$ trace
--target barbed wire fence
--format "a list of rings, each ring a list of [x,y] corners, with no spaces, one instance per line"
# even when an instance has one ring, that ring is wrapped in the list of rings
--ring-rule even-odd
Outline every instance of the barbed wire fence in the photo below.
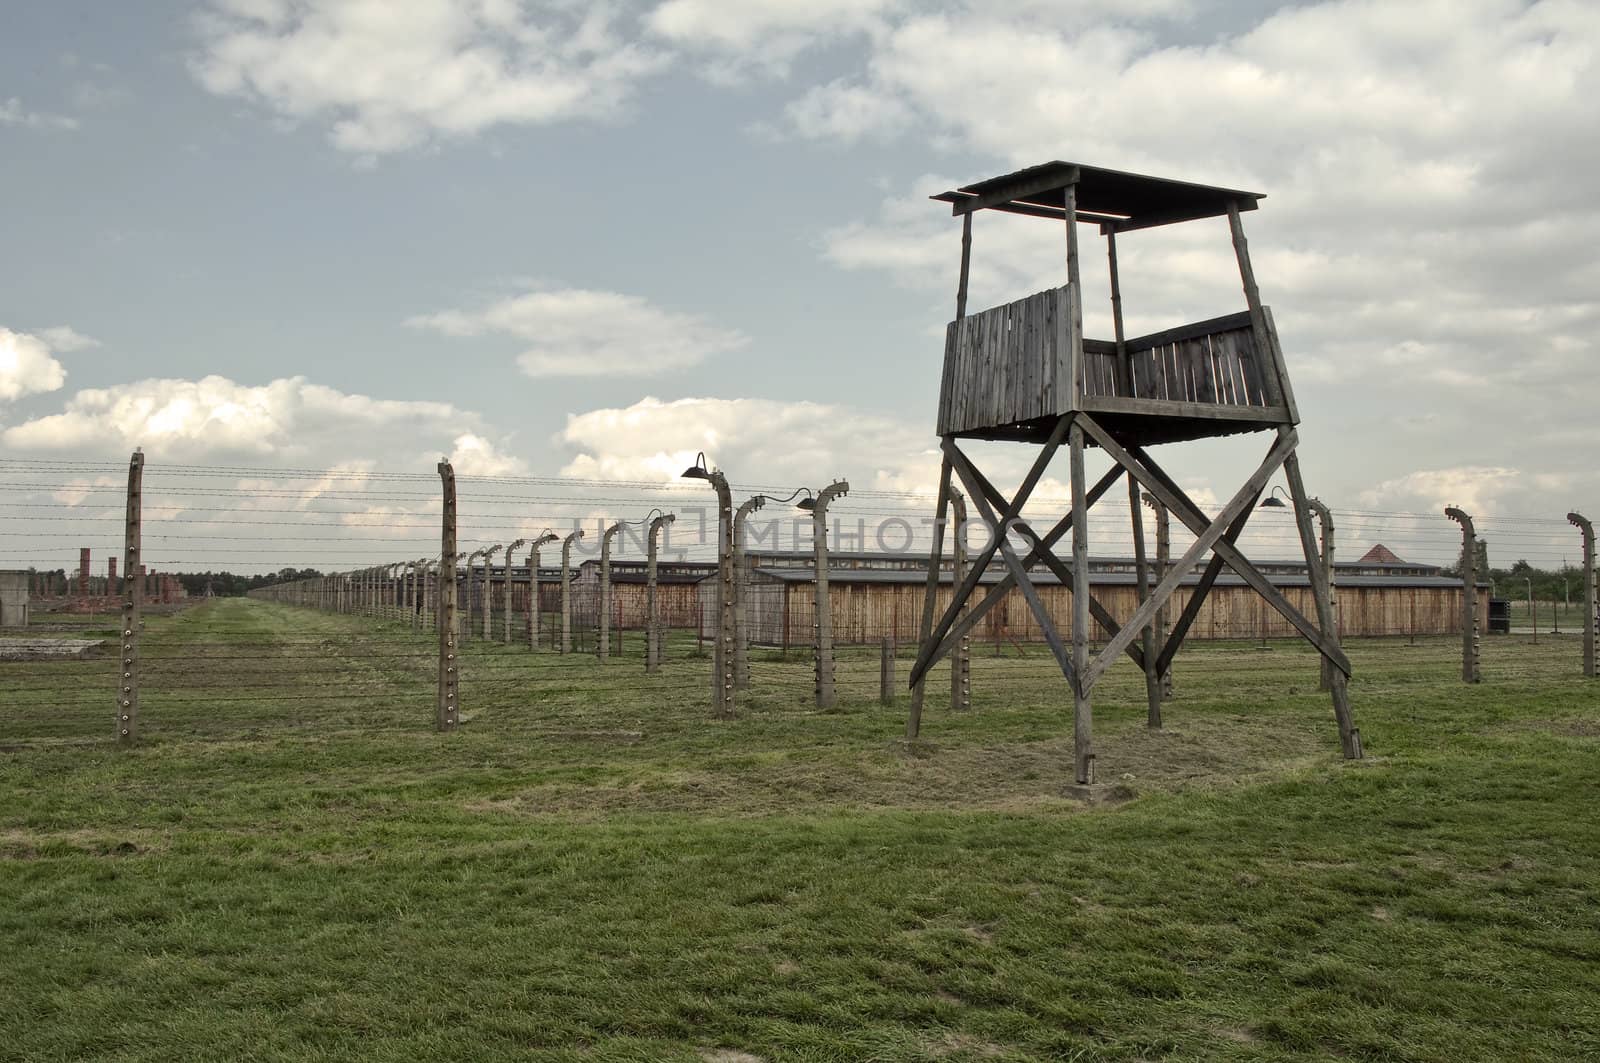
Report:
[[[142,463],[137,488],[121,463],[0,459],[0,568],[25,571],[34,623],[6,635],[80,636],[110,652],[70,663],[74,682],[63,690],[59,661],[31,658],[0,661],[8,690],[26,710],[7,717],[7,733],[40,740],[103,739],[115,703],[119,735],[234,737],[275,730],[414,730],[436,720],[446,674],[454,674],[461,722],[532,727],[542,700],[603,698],[608,675],[648,684],[651,696],[710,703],[716,598],[705,589],[717,560],[716,510],[702,486],[553,477],[462,476],[455,508],[454,580],[440,560],[447,511],[438,475],[350,469],[273,469]],[[918,492],[857,489],[831,507],[833,552],[845,563],[885,565],[858,585],[833,575],[831,610],[840,702],[865,705],[882,694],[884,639],[901,659],[913,653],[931,530],[932,497]],[[776,567],[757,570],[741,601],[750,650],[749,681],[737,693],[743,709],[809,708],[813,691],[811,582]],[[1461,551],[1459,529],[1439,514],[1334,509],[1343,560],[1374,543],[1424,564],[1453,564]],[[1336,594],[1341,626],[1357,637],[1441,638],[1461,632],[1459,617],[1435,605],[1419,614],[1418,593],[1370,593],[1354,579],[1339,579]],[[1022,603],[1005,602],[974,633],[975,689],[1050,675],[1054,668]],[[1499,556],[1553,569],[1583,554],[1579,537],[1566,517],[1477,516],[1477,532]],[[1254,668],[1247,642],[1292,638],[1291,627],[1257,597],[1253,603],[1205,618],[1195,635],[1240,643],[1236,652],[1181,659],[1180,669]],[[673,514],[655,589],[663,668],[645,673],[650,620],[643,531],[654,514]],[[784,511],[751,532],[750,552],[810,554],[811,519]],[[1113,494],[1090,518],[1091,549],[1114,564],[1126,558],[1129,513]],[[1299,552],[1291,518],[1263,512],[1243,533],[1254,557]],[[253,595],[276,609],[254,609],[203,582],[224,572],[272,578]],[[1592,598],[1549,617],[1576,635],[1595,608]],[[606,530],[619,525],[608,581],[593,563]],[[454,582],[453,644],[439,637],[445,582]],[[565,584],[558,564],[562,540],[585,528]],[[122,562],[118,574],[84,572],[81,551]],[[790,492],[787,486],[735,483],[736,493]],[[1172,556],[1193,540],[1173,526]],[[1040,495],[1031,504],[1042,512],[1066,499]],[[567,638],[562,640],[562,587],[567,594]],[[929,678],[935,701],[948,682]]]

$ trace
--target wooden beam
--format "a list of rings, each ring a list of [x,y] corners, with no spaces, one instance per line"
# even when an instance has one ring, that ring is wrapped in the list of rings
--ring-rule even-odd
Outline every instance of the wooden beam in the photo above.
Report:
[[[1131,398],[1107,396],[1085,396],[1082,400],[1081,409],[1092,412],[1153,417],[1171,417],[1249,422],[1275,426],[1291,423],[1289,411],[1283,407],[1204,403],[1159,399]]]
[[[1225,564],[1220,554],[1214,552],[1179,617],[1165,641],[1157,660],[1157,671],[1163,676],[1167,675],[1176,653],[1181,646],[1201,607]],[[1223,540],[1232,545],[1242,532],[1255,508],[1253,499],[1252,506],[1244,510],[1224,534]]]
[[[929,566],[918,644],[919,658],[923,655],[931,637],[937,595],[938,577],[942,560],[942,550],[950,482],[951,470],[949,459],[945,458],[941,464]],[[915,739],[919,734],[924,692],[924,686],[919,676],[914,675],[911,682],[912,695],[906,730],[906,739]]]
[[[997,532],[994,536],[1006,566],[1038,622],[1043,636],[1068,682],[1077,690],[1079,684],[1078,673],[1049,614],[1027,574],[1026,569],[1007,538],[1005,522],[996,522]],[[955,471],[973,498],[974,503],[987,521],[995,522],[995,513],[972,477],[974,470],[969,460],[950,439],[943,444]],[[1026,499],[1020,493],[1012,508],[1019,508]]]
[[[1231,543],[1219,541],[1216,548],[1228,565],[1282,615],[1310,642],[1347,677],[1351,672],[1350,662],[1335,640],[1329,640],[1315,624],[1298,611],[1276,587]],[[1206,524],[1203,512],[1161,468],[1138,446],[1128,448],[1147,468],[1147,472],[1162,484],[1166,497],[1152,489],[1192,531]],[[1293,428],[1280,429],[1279,446],[1287,442],[1291,450],[1298,440]],[[1175,508],[1167,498],[1179,503]]]
[[[1057,221],[1063,220],[1065,216],[1063,208],[1023,202],[1011,202],[989,206],[983,209]],[[1125,220],[1124,216],[1101,212],[1091,212],[1079,211],[1078,224],[1102,226]],[[959,205],[968,202],[975,197],[957,192],[945,192],[928,197],[934,200],[958,205],[952,211],[952,216],[970,215],[971,211],[961,209]]]
[[[1133,231],[1170,224],[1213,217],[1220,217],[1229,212],[1227,207],[1204,213],[1196,213],[1192,210],[1153,211],[1103,224],[1102,233],[1112,226],[1117,233]],[[1258,209],[1256,199],[1248,198],[1236,201],[1236,210],[1247,211]]]
[[[982,193],[969,194],[969,198],[953,204],[953,213],[958,214],[993,207],[1029,197],[1075,185],[1079,179],[1079,170],[1075,165],[1059,169],[1054,169],[1005,182]]]
[[[1125,628],[1106,643],[1084,676],[1085,683],[1090,688],[1131,641],[1178,588],[1186,574],[1203,555],[1217,546],[1229,527],[1240,513],[1250,508],[1266,483],[1293,451],[1293,443],[1280,440],[1213,521],[1190,525],[1197,538],[1172,571],[1167,574],[1135,612]],[[1117,447],[1117,453],[1107,450],[1133,475],[1160,497],[1150,480],[1157,483],[1128,452]],[[1107,442],[1116,445],[1089,416],[1082,419],[1085,431],[1102,438],[1102,447]]]
[[[1062,560],[1046,550],[1038,555],[1038,561],[1046,566],[1075,597],[1078,593],[1077,582],[1072,572]],[[1092,617],[1114,636],[1121,627],[1113,614],[1093,596],[1092,591],[1087,586],[1084,590]],[[973,469],[974,473],[988,498],[997,506],[1005,502],[998,490],[980,471]],[[1036,546],[1040,544],[1040,538],[1025,521],[1017,519],[1010,526]],[[1105,486],[1096,485],[1101,493],[1122,474],[1120,468],[1114,465],[1102,479]],[[1127,653],[1142,669],[1145,663],[1139,647],[1129,645]],[[1091,507],[1093,503],[1086,496],[1086,504]],[[1100,494],[1094,494],[1092,500],[1097,501]]]
[[[931,638],[936,643],[941,642],[992,559],[1002,537],[997,534],[974,561],[966,577],[956,589],[951,601]],[[1025,500],[1035,487],[1066,434],[1071,417],[1064,416],[1059,419],[1018,491],[1017,500]],[[933,647],[925,641],[919,648],[918,657],[911,670],[911,684],[917,683],[930,665]],[[1004,522],[1015,518],[1020,507],[1020,501],[1014,501],[1005,511]],[[947,443],[953,444],[953,437],[946,436],[941,446]]]
[[[930,659],[929,668],[953,650],[959,639],[969,631],[997,604],[1014,585],[1014,578],[1008,571],[997,584],[991,587],[978,605],[970,609],[953,625]],[[1060,563],[1052,552],[1053,546],[1071,529],[1072,516],[1069,511],[1043,538],[1035,538],[1035,545],[1023,560],[1024,567],[1030,567],[1048,557]],[[1114,465],[1086,494],[1086,506],[1090,509],[1122,475],[1122,469]],[[1020,523],[1014,523],[1014,527],[1021,529]]]

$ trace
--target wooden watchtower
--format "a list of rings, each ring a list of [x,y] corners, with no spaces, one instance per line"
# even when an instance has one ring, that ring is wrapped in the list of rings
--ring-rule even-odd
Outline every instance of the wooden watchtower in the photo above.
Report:
[[[1128,654],[1146,674],[1152,722],[1160,721],[1160,681],[1224,564],[1254,588],[1332,663],[1332,700],[1346,758],[1362,755],[1346,694],[1350,665],[1340,646],[1296,454],[1298,414],[1271,312],[1260,299],[1239,216],[1257,207],[1260,194],[1053,161],[937,195],[963,223],[956,319],[948,325],[937,421],[943,456],[919,654],[910,676],[913,687],[1015,585],[1026,599],[1074,695],[1075,771],[1079,785],[1094,782],[1091,695],[1097,681],[1118,657]],[[1137,338],[1124,335],[1116,246],[1118,233],[1219,217],[1227,218],[1247,309]],[[1067,285],[968,316],[966,309],[973,215],[984,209],[1019,214],[1064,224]],[[1287,480],[1318,614],[1315,621],[1304,616],[1265,578],[1235,544],[1268,481],[1281,467]],[[1258,468],[1216,514],[1204,513],[1150,455],[1147,447],[1242,433],[1266,433],[1270,443]],[[1089,592],[1087,512],[1126,472],[1142,604],[1122,625]],[[952,471],[990,527],[1010,529],[977,555],[936,623],[936,589]],[[1114,337],[1108,340],[1083,336],[1079,233],[1081,225],[1097,225],[1107,244]],[[1153,589],[1146,584],[1140,496],[1141,486],[1192,532],[1196,541]],[[1040,448],[1014,497],[1004,497],[960,447],[965,439],[1015,441]],[[1042,534],[1020,518],[1020,511],[1063,443],[1069,450],[1072,510]],[[1041,564],[1071,590],[1073,609],[1069,651],[1032,585],[1029,570]],[[1203,557],[1207,567],[1163,645],[1153,643],[1151,619]],[[1115,461],[1108,473],[1092,484],[1085,480],[1084,450],[1101,447]],[[979,579],[998,551],[1006,569],[1002,579],[971,605]],[[1097,657],[1088,654],[1091,616],[1111,635]],[[1052,547],[1071,532],[1071,561],[1060,559]]]

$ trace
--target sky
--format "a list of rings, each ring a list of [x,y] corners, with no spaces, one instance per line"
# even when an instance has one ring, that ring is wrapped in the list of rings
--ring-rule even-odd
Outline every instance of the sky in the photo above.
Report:
[[[811,0],[647,0],[609,3],[527,0],[152,0],[139,4],[8,4],[0,56],[0,452],[16,461],[123,462],[136,445],[158,466],[336,470],[351,491],[377,472],[428,474],[447,455],[461,476],[671,482],[701,450],[738,485],[821,485],[839,477],[886,500],[932,490],[937,468],[933,420],[945,323],[953,316],[960,227],[928,194],[1054,158],[1265,192],[1246,224],[1264,299],[1273,307],[1303,419],[1301,455],[1310,490],[1343,511],[1430,514],[1453,502],[1490,519],[1556,521],[1572,508],[1599,509],[1600,281],[1600,5],[1582,2],[1210,3],[1199,0]],[[1119,244],[1125,312],[1135,334],[1244,308],[1223,220],[1127,235]],[[1065,282],[1059,226],[989,213],[974,223],[972,310]],[[1170,469],[1201,500],[1226,499],[1266,449],[1264,438],[1162,448]],[[1103,246],[1084,229],[1087,334],[1110,336]],[[1013,446],[984,458],[1016,475],[1029,455]],[[1441,520],[1428,549],[1443,551],[1455,529]]]

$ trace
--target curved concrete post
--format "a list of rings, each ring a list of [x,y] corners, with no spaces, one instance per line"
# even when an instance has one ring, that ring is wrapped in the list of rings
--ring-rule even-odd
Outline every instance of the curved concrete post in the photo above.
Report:
[[[711,470],[706,477],[716,491],[718,502],[718,612],[717,637],[714,645],[712,685],[714,713],[721,718],[732,718],[735,712],[732,664],[734,613],[734,568],[732,548],[732,510],[731,491],[725,475],[717,470]]]
[[[1462,567],[1463,595],[1463,662],[1462,676],[1465,683],[1480,682],[1480,642],[1477,604],[1476,573],[1477,548],[1474,524],[1470,515],[1456,507],[1447,507],[1443,513],[1461,526],[1463,537]]]
[[[552,532],[545,531],[532,542],[527,562],[530,576],[529,612],[527,626],[528,643],[530,651],[537,651],[541,624],[539,569],[539,555],[542,546],[559,540],[559,536]]]
[[[815,575],[814,611],[815,705],[822,709],[831,708],[836,703],[832,633],[832,622],[828,580],[828,535],[827,508],[833,499],[848,494],[849,482],[840,480],[819,491],[812,511]]]
[[[1321,553],[1320,559],[1327,583],[1329,607],[1336,622],[1338,617],[1334,559],[1335,542],[1333,521],[1330,509],[1316,497],[1309,497],[1306,504],[1318,516]],[[1326,657],[1321,657],[1320,690],[1327,691],[1332,690],[1334,666]]]
[[[1592,523],[1578,512],[1568,512],[1567,520],[1581,531],[1583,554],[1583,598],[1585,610],[1583,644],[1583,659],[1584,675],[1593,678],[1597,676],[1596,653],[1596,638],[1597,626],[1600,622],[1600,601],[1597,601],[1595,560],[1595,537]]]
[[[580,529],[568,535],[562,542],[562,555],[560,575],[561,580],[560,595],[560,620],[561,624],[559,653],[565,655],[571,653],[571,576],[570,557],[573,544],[584,537],[584,531]]]
[[[647,673],[653,673],[659,670],[661,659],[661,627],[657,589],[657,566],[660,532],[675,520],[675,514],[664,514],[651,520],[647,530],[646,633],[646,651],[645,660]]]
[[[529,541],[525,538],[518,538],[508,545],[505,550],[505,577],[503,581],[502,613],[503,617],[503,644],[510,645],[512,637],[513,596],[512,591],[513,583],[512,572],[514,552]]]
[[[504,547],[498,544],[486,549],[484,557],[484,570],[482,582],[482,607],[483,611],[482,636],[485,641],[493,640],[493,601],[492,560]],[[509,579],[509,564],[507,574]]]
[[[472,575],[474,564],[486,553],[482,548],[471,552],[467,555],[465,565],[464,580],[466,588],[466,601],[459,611],[459,622],[458,626],[460,637],[464,640],[469,639],[472,629],[473,601],[472,588],[473,582]]]
[[[611,543],[624,526],[619,522],[606,529],[602,535],[600,558],[600,585],[597,656],[603,663],[610,656],[611,612],[612,589],[610,576],[611,572]]]
[[[767,500],[765,495],[758,494],[750,497],[737,508],[733,516],[732,552],[735,569],[734,593],[734,654],[733,669],[734,685],[737,690],[749,688],[749,643],[748,602],[749,566],[745,546],[745,525],[750,514],[762,508]]]

